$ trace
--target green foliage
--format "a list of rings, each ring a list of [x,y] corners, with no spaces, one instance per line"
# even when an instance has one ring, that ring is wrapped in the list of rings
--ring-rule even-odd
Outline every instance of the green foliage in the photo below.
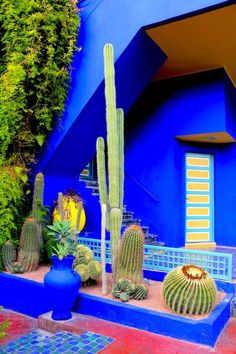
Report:
[[[10,323],[8,319],[6,319],[0,322],[0,340],[7,336],[7,332],[6,332],[8,329],[10,325]],[[0,311],[2,308],[3,307],[0,307]]]
[[[21,205],[23,193],[23,187],[27,181],[27,175],[28,169],[35,160],[35,156],[40,150],[48,133],[55,124],[55,117],[61,117],[68,89],[72,57],[75,48],[78,30],[80,21],[76,4],[76,0],[59,0],[55,1],[47,0],[1,0],[0,5],[0,134],[0,233],[0,244],[17,234],[19,220],[22,213]]]
[[[210,312],[214,307],[216,303],[216,296],[217,296],[215,283],[208,273],[198,266],[190,264],[178,267],[168,273],[164,280],[163,287],[163,293],[164,299],[168,307],[169,307],[175,312],[182,314],[201,315]]]

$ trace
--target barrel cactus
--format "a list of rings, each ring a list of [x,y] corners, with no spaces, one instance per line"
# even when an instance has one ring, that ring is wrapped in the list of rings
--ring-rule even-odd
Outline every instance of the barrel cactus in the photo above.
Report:
[[[89,279],[90,275],[89,269],[87,265],[83,264],[78,264],[75,268],[75,269],[79,274],[81,278],[81,282],[85,282]]]
[[[136,284],[142,283],[143,279],[143,268],[144,246],[144,235],[142,230],[140,226],[136,225],[130,225],[125,231],[122,238],[119,251],[119,255],[117,273],[117,279],[122,278],[126,278],[132,280]]]
[[[12,272],[12,266],[13,264],[16,260],[16,250],[13,244],[10,240],[9,240],[5,242],[2,248],[2,258],[4,267],[8,272]]]
[[[136,286],[133,297],[136,300],[142,300],[146,299],[148,294],[148,290],[145,285],[141,284],[140,284]]]
[[[182,314],[201,315],[209,312],[215,307],[217,295],[215,283],[208,273],[203,269],[195,265],[187,264],[188,265],[181,266],[174,269],[166,275],[163,285],[163,291],[164,299],[168,307],[169,307],[175,312]]]
[[[20,247],[18,257],[18,261],[22,266],[25,272],[35,271],[38,268],[40,255],[39,251],[38,226],[36,219],[32,218],[27,218],[24,223],[22,228],[20,240]]]
[[[141,284],[136,285],[131,281],[128,279],[122,278],[117,281],[117,282],[113,287],[112,289],[112,293],[113,297],[114,297],[121,300],[122,302],[126,302],[132,299],[138,300],[142,300],[146,298],[148,293],[148,290],[145,285]]]
[[[90,277],[93,280],[97,280],[100,276],[102,272],[101,262],[100,264],[99,262],[95,260],[88,262],[88,266]]]

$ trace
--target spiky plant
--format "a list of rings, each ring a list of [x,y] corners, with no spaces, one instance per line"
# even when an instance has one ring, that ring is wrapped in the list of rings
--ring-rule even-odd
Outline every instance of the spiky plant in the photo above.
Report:
[[[119,256],[117,270],[117,279],[122,278],[126,278],[132,281],[137,284],[142,283],[143,279],[143,269],[144,247],[144,235],[142,230],[140,226],[136,225],[130,225],[125,231],[122,238],[119,250]]]
[[[90,277],[93,280],[97,280],[100,276],[102,272],[101,262],[100,264],[99,262],[95,260],[88,262],[88,266]]]
[[[13,264],[16,260],[16,250],[14,244],[9,240],[5,242],[2,248],[2,259],[5,270],[12,273],[12,268]]]
[[[213,280],[210,276],[204,269],[192,264],[188,264],[176,268],[169,272],[165,278],[163,285],[163,293],[164,299],[168,307],[169,307],[175,312],[182,314],[188,314],[201,315],[210,312],[214,307],[216,303],[217,293],[215,284]]]
[[[105,145],[104,140],[101,136],[97,140],[97,165],[100,201],[101,207],[104,203],[107,207],[107,215],[106,220],[107,227],[110,231],[111,246],[112,254],[112,266],[113,280],[116,280],[117,260],[117,253],[119,244],[123,210],[124,158],[124,134],[123,130],[124,122],[124,115],[122,109],[116,109],[116,96],[115,83],[114,60],[113,46],[109,43],[104,46],[104,61],[105,83],[106,116],[107,132],[108,160],[108,176],[109,186],[107,189],[106,180]]]
[[[18,261],[21,265],[23,268],[25,272],[35,271],[38,268],[40,255],[39,250],[38,228],[37,221],[33,218],[27,218],[24,223],[22,228],[20,240],[20,247],[18,257]]]
[[[90,275],[90,272],[88,266],[84,264],[78,264],[74,269],[78,272],[81,278],[81,282],[85,282],[89,279]]]
[[[142,300],[146,299],[148,294],[148,290],[145,286],[144,284],[140,284],[136,286],[133,297],[136,300]]]

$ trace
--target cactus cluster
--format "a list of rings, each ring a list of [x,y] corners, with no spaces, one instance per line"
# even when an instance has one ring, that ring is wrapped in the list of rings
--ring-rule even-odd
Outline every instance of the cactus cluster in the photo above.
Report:
[[[108,176],[109,186],[106,185],[106,178],[105,145],[103,137],[98,137],[96,146],[97,150],[97,166],[100,201],[101,206],[105,204],[107,208],[107,213],[106,222],[107,228],[110,232],[112,256],[112,265],[113,279],[116,279],[117,257],[117,253],[119,245],[121,225],[122,225],[123,206],[124,162],[124,115],[122,109],[116,109],[116,95],[115,84],[114,57],[113,48],[111,44],[106,44],[104,47],[104,61],[105,83],[106,116],[107,132],[108,166]]]
[[[127,302],[132,298],[136,300],[142,300],[146,298],[148,293],[148,290],[144,284],[140,284],[136,285],[131,281],[128,279],[122,278],[117,281],[117,283],[113,286],[112,291],[112,295],[116,298],[120,299],[123,302]]]
[[[31,218],[27,218],[24,223],[22,227],[20,238],[20,247],[18,251],[18,256],[15,248],[13,244],[10,240],[5,243],[2,248],[2,254],[4,269],[12,273],[21,273],[35,270],[39,267],[40,253],[40,249],[42,246],[43,241],[42,236],[42,220],[44,216],[45,211],[43,205],[44,177],[42,173],[38,173],[35,178],[34,187],[32,206]]]
[[[2,257],[3,263],[5,270],[11,273],[22,273],[23,271],[23,269],[21,265],[17,262],[16,261],[17,256],[16,254],[16,250],[14,244],[9,240],[3,245],[2,250]]]
[[[100,276],[102,271],[101,264],[97,261],[93,259],[93,253],[89,247],[80,244],[78,245],[77,246],[77,250],[75,254],[75,260],[73,266],[75,270],[79,273],[81,278],[82,286],[87,286],[95,283],[96,281]]]
[[[217,295],[215,283],[208,273],[204,269],[192,264],[186,264],[188,265],[181,266],[174,269],[166,275],[163,285],[163,293],[164,299],[168,307],[169,307],[175,312],[182,314],[201,315],[209,312],[215,307]]]
[[[117,279],[122,278],[126,278],[132,281],[136,284],[142,283],[143,279],[143,269],[144,247],[144,235],[142,230],[140,226],[136,225],[130,225],[124,232],[121,241],[119,249],[117,267]]]
[[[25,272],[36,271],[39,265],[40,253],[40,248],[38,236],[38,224],[35,218],[27,218],[24,223],[22,229],[20,239],[20,247],[18,257],[18,261],[22,267],[24,271]]]

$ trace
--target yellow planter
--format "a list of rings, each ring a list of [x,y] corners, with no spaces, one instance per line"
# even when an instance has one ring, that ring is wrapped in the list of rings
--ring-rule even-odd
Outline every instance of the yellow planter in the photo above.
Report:
[[[72,223],[71,224],[72,227],[76,227],[77,216],[78,208],[78,203],[80,202],[75,202],[73,199],[73,197],[67,196],[63,196],[63,206],[65,213],[66,218],[67,220],[71,220]],[[86,217],[85,213],[84,208],[82,208],[81,213],[79,227],[79,232],[81,232],[84,227],[86,221]],[[59,220],[61,220],[60,214],[57,207],[56,207],[53,212],[53,222],[55,222]]]

